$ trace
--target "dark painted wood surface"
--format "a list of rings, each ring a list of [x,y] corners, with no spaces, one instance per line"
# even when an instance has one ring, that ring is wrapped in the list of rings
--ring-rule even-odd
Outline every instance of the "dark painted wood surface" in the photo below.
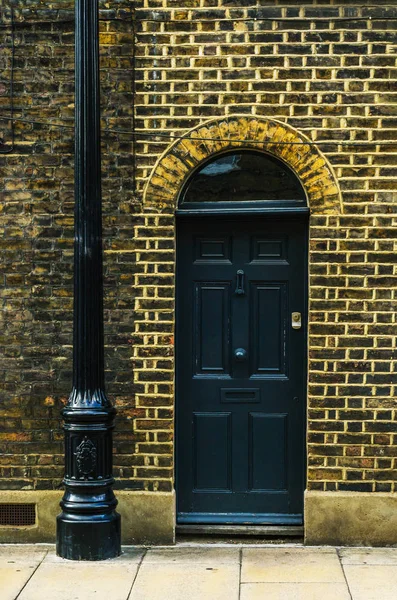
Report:
[[[306,266],[307,258],[306,221],[299,218],[274,219],[240,216],[232,218],[178,218],[177,237],[177,486],[178,522],[215,523],[298,523],[302,522],[305,454],[306,308]],[[302,312],[302,329],[291,329],[291,312]]]

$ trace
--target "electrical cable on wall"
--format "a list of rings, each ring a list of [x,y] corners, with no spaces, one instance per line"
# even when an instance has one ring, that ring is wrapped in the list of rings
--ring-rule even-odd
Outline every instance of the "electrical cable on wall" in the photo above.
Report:
[[[254,144],[285,145],[296,145],[300,146],[304,145],[311,146],[325,145],[346,146],[365,146],[370,145],[393,146],[397,146],[397,141],[388,141],[370,140],[364,141],[328,140],[319,140],[315,142],[310,142],[302,140],[301,142],[284,142],[280,141],[274,142],[270,141],[266,142],[255,140],[232,138],[207,138],[194,136],[194,141],[223,142],[234,142]],[[108,128],[102,128],[101,132],[117,135],[126,135],[135,138],[139,137],[146,138],[162,138],[176,140],[189,139],[187,134],[181,135],[177,135],[169,133],[138,131]],[[74,125],[47,122],[14,117],[14,121],[46,127],[74,130]],[[4,117],[0,115],[0,120],[8,120],[10,117]],[[224,121],[228,121],[227,116]]]
[[[397,21],[397,17],[389,16],[375,16],[365,17],[329,17],[325,18],[317,17],[241,17],[233,18],[233,22],[262,22],[287,23],[317,22],[329,24],[343,22],[371,22],[379,20],[383,22],[388,21]],[[230,21],[226,17],[223,19],[208,19],[204,18],[194,19],[178,19],[177,23],[213,23],[225,21]],[[157,18],[137,18],[136,22],[161,23],[170,23],[175,21],[171,19]],[[36,20],[34,21],[24,20],[15,22],[16,26],[41,25],[49,22]],[[130,22],[124,18],[108,17],[110,18],[98,18],[102,22]],[[54,24],[59,24],[74,23],[74,17],[69,19],[61,19],[53,21]],[[0,25],[0,29],[8,27],[5,25]],[[233,9],[238,7],[230,7]]]

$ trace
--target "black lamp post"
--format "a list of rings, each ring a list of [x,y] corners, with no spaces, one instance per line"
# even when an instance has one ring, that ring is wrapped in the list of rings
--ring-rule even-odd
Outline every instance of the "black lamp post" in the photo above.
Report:
[[[75,48],[75,241],[74,268],[74,325],[73,388],[67,405],[63,410],[65,437],[65,491],[61,504],[62,512],[57,518],[57,554],[64,558],[78,560],[102,560],[120,555],[120,515],[115,512],[117,502],[112,489],[112,431],[115,412],[105,394],[104,374],[102,247],[100,121],[98,16],[98,0],[75,0],[76,31]]]

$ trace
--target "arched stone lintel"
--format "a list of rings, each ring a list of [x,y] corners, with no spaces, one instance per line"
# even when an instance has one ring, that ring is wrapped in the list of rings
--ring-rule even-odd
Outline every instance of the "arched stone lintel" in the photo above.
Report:
[[[154,167],[144,192],[144,208],[162,212],[165,208],[172,212],[175,210],[178,196],[182,187],[194,169],[217,153],[231,149],[253,149],[265,151],[286,163],[295,173],[300,180],[308,198],[308,203],[312,214],[324,215],[342,213],[341,195],[334,172],[327,159],[308,137],[289,125],[273,119],[237,116],[227,119],[223,118],[211,120],[190,130],[186,135],[174,142],[161,156]]]

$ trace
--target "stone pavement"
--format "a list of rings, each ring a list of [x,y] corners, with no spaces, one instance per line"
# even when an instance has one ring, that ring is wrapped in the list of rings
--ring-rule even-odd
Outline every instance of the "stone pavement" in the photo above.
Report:
[[[113,560],[98,562],[74,562],[57,558],[52,545],[0,545],[0,600],[228,600],[397,600],[397,548],[356,548],[306,547],[297,544],[273,545],[205,545],[184,543],[176,546],[145,549],[126,547],[122,556]]]

